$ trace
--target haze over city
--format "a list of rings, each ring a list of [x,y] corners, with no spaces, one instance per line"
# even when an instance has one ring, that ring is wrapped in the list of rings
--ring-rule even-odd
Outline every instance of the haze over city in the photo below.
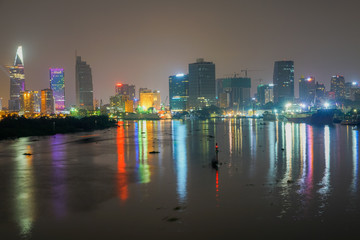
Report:
[[[187,73],[188,64],[201,57],[216,64],[216,77],[222,77],[249,68],[249,75],[252,79],[252,94],[256,92],[256,86],[261,78],[263,83],[272,83],[274,60],[293,60],[295,68],[295,95],[298,95],[297,82],[301,75],[315,76],[316,81],[322,82],[329,88],[331,75],[342,74],[347,81],[360,81],[360,33],[356,27],[360,20],[357,1],[286,1],[282,0],[268,1],[106,1],[95,1],[13,1],[1,0],[0,5],[0,27],[2,34],[0,41],[0,96],[6,104],[9,97],[9,78],[5,66],[13,63],[15,51],[18,45],[23,45],[26,83],[26,89],[42,89],[49,86],[49,67],[64,67],[66,91],[66,106],[75,104],[75,50],[92,68],[94,87],[94,97],[107,103],[115,91],[114,86],[117,82],[133,84],[138,88],[143,87],[160,90],[163,102],[168,94],[168,76],[178,73]]]

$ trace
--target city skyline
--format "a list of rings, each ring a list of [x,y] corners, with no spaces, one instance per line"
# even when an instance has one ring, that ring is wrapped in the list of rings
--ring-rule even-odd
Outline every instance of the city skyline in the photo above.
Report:
[[[19,45],[23,45],[26,68],[27,88],[40,90],[45,87],[49,67],[62,66],[67,73],[67,89],[75,89],[74,54],[75,50],[91,64],[93,72],[94,88],[94,97],[107,103],[113,92],[114,83],[122,82],[148,88],[159,89],[163,97],[168,96],[168,88],[167,84],[168,76],[179,73],[187,74],[187,64],[201,57],[216,64],[216,78],[221,78],[228,74],[246,69],[261,70],[249,72],[252,82],[252,96],[255,92],[261,78],[263,84],[272,82],[273,61],[284,60],[293,60],[295,64],[295,96],[298,96],[298,79],[302,75],[315,77],[319,83],[324,83],[328,90],[330,86],[330,80],[333,75],[344,75],[347,82],[359,81],[360,77],[359,46],[360,34],[351,27],[359,18],[356,13],[356,4],[351,0],[339,5],[334,1],[321,1],[314,3],[303,1],[299,3],[253,1],[218,3],[211,1],[202,8],[204,1],[196,1],[190,9],[186,5],[187,1],[180,3],[167,3],[163,1],[155,1],[151,4],[144,2],[139,8],[137,4],[128,3],[123,9],[121,3],[107,0],[105,5],[89,4],[75,12],[66,1],[55,11],[48,11],[53,7],[52,3],[22,3],[10,1],[1,1],[0,6],[1,29],[8,34],[0,40],[0,81],[1,87],[0,94],[6,106],[9,98],[9,87],[8,74],[4,66],[12,63],[14,49]],[[67,105],[75,105],[75,91],[68,91],[66,97]],[[30,8],[38,13],[33,21],[24,21],[30,16],[26,11]],[[5,20],[16,13],[18,17],[13,20],[17,28],[12,28]],[[172,15],[170,10],[187,12],[187,19]],[[78,15],[83,16],[82,20],[74,23],[71,19]],[[69,17],[60,21],[55,17],[65,14]],[[105,7],[113,9],[105,15],[102,11]],[[91,18],[89,12],[97,15],[96,21]],[[49,22],[42,19],[49,19],[50,14],[56,16]],[[55,26],[57,31],[52,34],[48,34]],[[98,30],[102,32],[98,36],[93,34]],[[78,1],[74,6],[80,6],[82,2]],[[313,19],[306,16],[318,16]],[[115,31],[114,24],[119,27]],[[209,23],[202,28],[203,23]],[[284,21],[291,17],[291,21]],[[104,22],[108,24],[102,28]]]

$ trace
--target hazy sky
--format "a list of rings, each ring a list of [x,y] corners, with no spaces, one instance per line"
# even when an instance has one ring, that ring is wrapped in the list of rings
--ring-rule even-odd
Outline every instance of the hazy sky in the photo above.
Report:
[[[272,83],[273,65],[276,60],[295,60],[296,95],[298,95],[297,86],[300,75],[314,75],[317,81],[325,83],[328,88],[331,75],[340,74],[345,76],[346,81],[360,80],[360,1],[356,0],[235,0],[137,0],[73,0],[69,1],[53,0],[0,0],[0,97],[4,98],[5,106],[9,97],[9,78],[4,67],[13,63],[17,45],[22,44],[24,52],[26,88],[30,90],[40,90],[49,87],[49,67],[61,67],[65,68],[66,102],[67,106],[75,103],[75,49],[92,67],[95,98],[108,102],[109,96],[115,93],[114,86],[116,82],[135,84],[137,89],[143,87],[160,90],[163,102],[168,94],[168,76],[177,73],[187,73],[188,64],[201,57],[216,63],[216,77],[223,77],[246,68],[260,71],[248,71],[252,78],[253,94],[260,78],[265,83]]]

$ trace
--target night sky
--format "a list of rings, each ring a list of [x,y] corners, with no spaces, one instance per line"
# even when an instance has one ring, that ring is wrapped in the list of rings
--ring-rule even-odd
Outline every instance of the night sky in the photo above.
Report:
[[[168,76],[178,73],[187,73],[188,64],[201,57],[216,63],[216,77],[223,77],[246,68],[260,71],[249,71],[249,75],[252,79],[252,93],[256,92],[256,86],[261,78],[265,84],[272,82],[273,66],[275,60],[295,60],[296,97],[298,95],[297,86],[300,75],[314,75],[317,81],[322,82],[329,88],[331,75],[340,74],[345,76],[346,81],[360,81],[360,2],[356,0],[295,0],[225,0],[221,1],[203,0],[128,0],[104,0],[100,1],[82,0],[63,1],[57,0],[0,0],[0,94],[6,107],[9,96],[9,80],[5,66],[13,64],[17,46],[22,44],[24,52],[26,88],[30,90],[40,90],[49,87],[49,67],[61,67],[65,68],[66,102],[67,107],[75,103],[75,51],[92,66],[95,98],[108,102],[109,96],[115,94],[114,85],[118,82],[136,84],[137,95],[139,86],[160,90],[163,102],[168,94]]]

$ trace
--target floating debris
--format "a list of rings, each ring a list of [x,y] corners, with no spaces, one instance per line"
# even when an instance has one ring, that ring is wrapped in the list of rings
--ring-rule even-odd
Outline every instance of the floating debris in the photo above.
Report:
[[[149,154],[157,154],[161,152],[155,151],[150,151]]]

